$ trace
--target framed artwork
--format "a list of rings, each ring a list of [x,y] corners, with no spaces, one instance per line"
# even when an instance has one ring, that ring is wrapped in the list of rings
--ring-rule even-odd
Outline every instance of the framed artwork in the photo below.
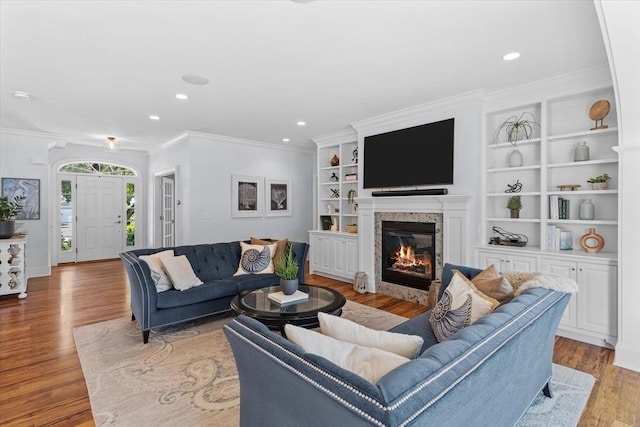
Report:
[[[2,196],[7,196],[10,201],[17,196],[23,196],[22,209],[20,213],[16,216],[16,220],[40,220],[40,179],[10,178],[2,178]]]
[[[264,203],[263,198],[264,192],[263,188],[265,180],[261,177],[257,177],[233,175],[232,178],[232,217],[262,217]]]
[[[266,207],[266,216],[292,216],[292,201],[291,180],[283,179],[276,179],[266,178],[266,190],[265,199],[267,200]]]

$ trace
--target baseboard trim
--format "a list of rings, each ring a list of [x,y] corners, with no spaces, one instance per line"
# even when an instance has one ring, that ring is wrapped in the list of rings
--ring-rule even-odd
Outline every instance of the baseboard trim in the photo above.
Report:
[[[615,349],[615,355],[613,365],[638,372],[640,372],[640,351],[635,348],[631,348],[620,345],[617,345]]]

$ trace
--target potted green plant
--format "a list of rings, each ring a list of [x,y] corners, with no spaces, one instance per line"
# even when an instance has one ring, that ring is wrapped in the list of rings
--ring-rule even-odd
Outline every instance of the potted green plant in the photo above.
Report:
[[[293,256],[293,245],[289,242],[285,253],[280,255],[275,261],[274,271],[277,276],[280,277],[280,287],[282,292],[286,295],[291,295],[295,293],[299,286],[298,273],[299,267]]]
[[[595,190],[603,190],[608,188],[611,177],[606,173],[603,174],[589,179],[587,182],[592,184],[592,188]]]
[[[523,140],[530,140],[533,135],[535,126],[540,126],[537,122],[534,115],[529,112],[524,112],[519,116],[513,115],[508,118],[501,124],[497,128],[494,135],[494,142],[498,140],[501,133],[505,133],[507,137],[507,140],[514,148],[509,158],[509,164],[511,167],[522,166],[523,162],[522,154],[516,148],[517,142]]]
[[[0,198],[0,238],[6,239],[7,238],[11,238],[15,233],[15,223],[14,218],[22,211],[22,201],[24,200],[24,196],[15,196],[10,202],[8,196],[4,196]]]
[[[511,196],[508,200],[507,204],[507,208],[509,209],[511,214],[511,218],[519,218],[519,212],[522,207],[521,196]]]

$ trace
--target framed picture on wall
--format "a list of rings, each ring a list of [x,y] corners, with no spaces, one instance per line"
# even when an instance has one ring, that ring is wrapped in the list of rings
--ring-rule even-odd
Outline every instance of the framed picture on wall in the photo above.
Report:
[[[232,217],[262,217],[264,203],[263,198],[264,192],[263,188],[264,184],[264,179],[260,177],[233,175],[232,178]]]
[[[278,179],[266,178],[266,192],[265,196],[266,202],[266,216],[292,216],[292,201],[291,180],[287,179]]]
[[[2,178],[2,196],[7,196],[10,201],[17,196],[25,197],[22,201],[22,211],[16,216],[16,220],[40,220],[40,179],[14,178]]]

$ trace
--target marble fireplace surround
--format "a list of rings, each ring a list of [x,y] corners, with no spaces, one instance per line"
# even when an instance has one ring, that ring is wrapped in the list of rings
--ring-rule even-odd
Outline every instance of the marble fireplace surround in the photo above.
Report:
[[[381,264],[379,259],[381,239],[381,220],[428,222],[436,222],[436,279],[440,278],[443,262],[466,264],[469,250],[467,242],[468,230],[468,214],[470,197],[463,195],[444,195],[440,196],[401,196],[366,198],[358,198],[359,252],[361,270],[367,274],[367,292],[377,292],[426,305],[427,291],[381,281]]]

